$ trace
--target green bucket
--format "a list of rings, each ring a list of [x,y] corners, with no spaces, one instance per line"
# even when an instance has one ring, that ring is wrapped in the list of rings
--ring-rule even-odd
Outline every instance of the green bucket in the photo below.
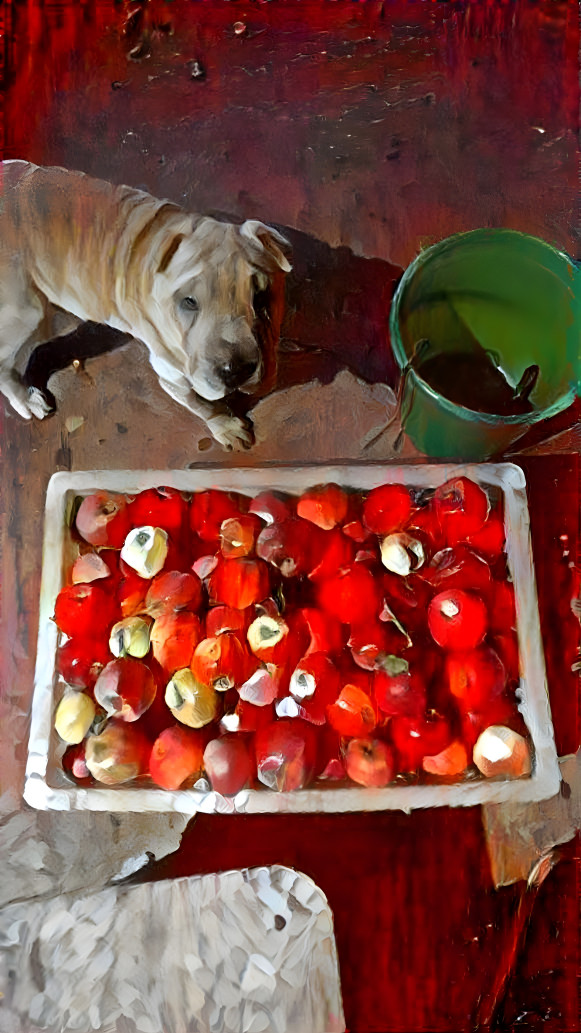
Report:
[[[485,460],[505,450],[536,422],[552,417],[571,405],[579,390],[581,309],[580,272],[571,259],[542,240],[509,229],[482,229],[455,235],[423,251],[406,270],[394,297],[390,318],[391,345],[403,379],[400,387],[402,428],[418,449],[428,456],[465,460]]]

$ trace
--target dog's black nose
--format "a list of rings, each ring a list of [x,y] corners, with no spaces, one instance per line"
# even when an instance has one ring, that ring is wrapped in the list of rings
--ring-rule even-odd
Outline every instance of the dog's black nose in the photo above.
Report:
[[[258,366],[258,360],[246,360],[238,358],[232,358],[229,362],[220,367],[219,372],[220,377],[227,388],[232,390],[246,383],[252,376],[255,372]]]

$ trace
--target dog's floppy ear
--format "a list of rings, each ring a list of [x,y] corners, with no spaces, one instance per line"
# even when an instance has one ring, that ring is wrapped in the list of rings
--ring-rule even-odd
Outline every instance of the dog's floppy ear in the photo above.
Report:
[[[289,241],[274,229],[256,220],[246,220],[240,228],[240,234],[250,242],[251,246],[262,251],[279,266],[282,271],[286,273],[290,272],[292,267],[288,259],[291,255],[292,250]]]
[[[165,273],[172,259],[176,253],[180,245],[184,239],[184,234],[178,233],[167,244],[161,256],[157,270],[160,274]]]

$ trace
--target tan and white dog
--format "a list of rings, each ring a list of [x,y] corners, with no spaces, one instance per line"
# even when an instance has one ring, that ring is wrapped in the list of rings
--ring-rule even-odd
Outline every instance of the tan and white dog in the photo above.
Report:
[[[165,392],[205,422],[214,438],[227,448],[249,447],[252,442],[251,423],[232,414],[226,399],[235,389],[247,392],[273,385],[276,347],[284,310],[284,277],[291,267],[288,260],[290,245],[278,232],[253,219],[237,225],[189,213],[179,206],[126,186],[118,186],[61,168],[42,168],[25,161],[7,161],[0,165],[0,391],[23,418],[43,417],[51,410],[39,389],[26,387],[21,376],[31,353],[38,345],[71,332],[80,322],[91,321],[108,325],[141,340],[148,348],[151,364]]]

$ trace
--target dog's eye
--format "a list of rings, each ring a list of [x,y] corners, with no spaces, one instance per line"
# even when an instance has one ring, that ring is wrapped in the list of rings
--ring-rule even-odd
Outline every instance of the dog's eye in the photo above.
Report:
[[[191,297],[186,297],[182,299],[182,307],[189,311],[197,312],[199,308],[198,302],[195,298]]]

